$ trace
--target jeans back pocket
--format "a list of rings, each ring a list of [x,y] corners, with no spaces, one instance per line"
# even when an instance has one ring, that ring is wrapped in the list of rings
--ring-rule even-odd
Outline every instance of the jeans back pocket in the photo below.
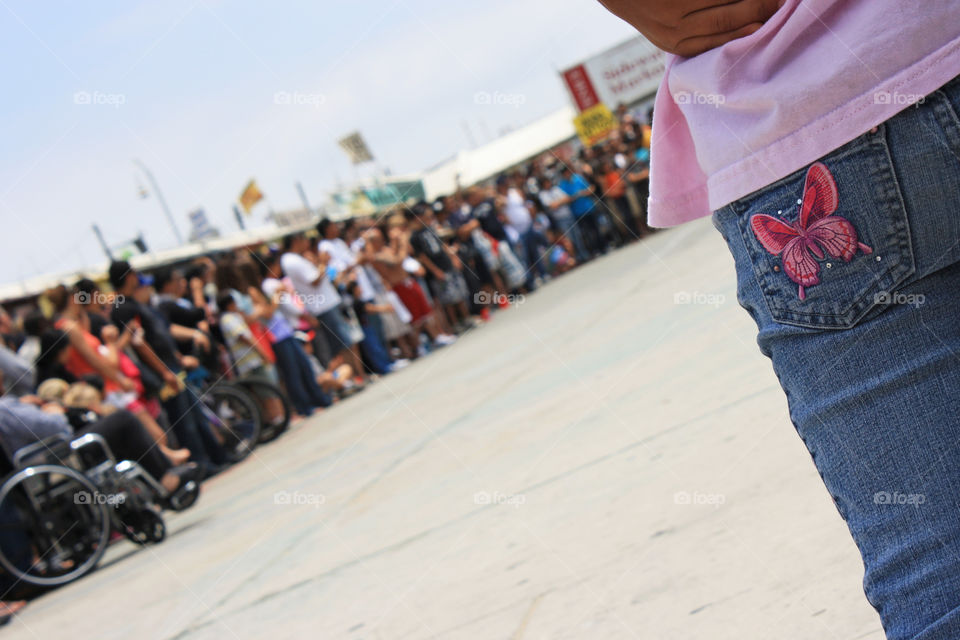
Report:
[[[780,323],[812,328],[841,329],[852,327],[916,271],[907,216],[885,137],[883,125],[822,158],[819,162],[732,204],[718,212],[718,216],[731,215],[741,236],[764,301],[773,319]]]

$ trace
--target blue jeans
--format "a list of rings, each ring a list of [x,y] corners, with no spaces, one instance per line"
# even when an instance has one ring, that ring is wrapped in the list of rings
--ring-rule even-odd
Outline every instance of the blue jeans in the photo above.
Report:
[[[816,235],[815,250],[796,245],[776,256],[779,246],[793,237],[793,231],[760,239],[771,222],[753,217],[763,213],[793,224],[798,217],[807,168],[715,212],[714,221],[735,257],[739,301],[757,323],[759,348],[770,360],[789,401],[790,416],[861,553],[865,566],[864,589],[891,640],[956,640],[960,635],[960,316],[960,78],[878,127],[820,159],[837,184],[838,206],[829,220],[807,219],[806,231]],[[797,261],[806,277],[787,267]]]
[[[313,412],[314,408],[331,406],[331,399],[318,384],[309,361],[297,339],[292,336],[273,344],[273,349],[276,356],[276,367],[279,375],[289,395],[291,403],[298,414],[308,416]]]
[[[510,244],[526,270],[526,288],[531,291],[535,289],[535,280],[537,276],[544,277],[546,273],[546,266],[542,257],[541,247],[550,246],[544,235],[531,227],[525,233],[521,234],[518,242]]]
[[[375,328],[371,322],[362,326],[365,337],[360,346],[363,356],[364,364],[370,369],[372,373],[384,375],[391,372],[392,364],[389,354],[380,339]]]
[[[554,218],[559,235],[569,238],[574,248],[575,258],[580,263],[586,262],[589,258],[580,229],[578,228],[576,220],[571,213],[564,215],[555,215]]]

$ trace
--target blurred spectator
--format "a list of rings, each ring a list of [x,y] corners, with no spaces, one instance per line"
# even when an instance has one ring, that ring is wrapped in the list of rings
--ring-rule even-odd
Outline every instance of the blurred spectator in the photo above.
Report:
[[[348,322],[340,308],[342,300],[330,277],[336,275],[336,269],[330,267],[330,254],[323,252],[318,253],[311,250],[310,242],[302,233],[286,238],[281,264],[284,273],[290,278],[297,295],[306,310],[313,318],[310,323],[319,328],[332,354],[341,354],[359,376],[362,369],[357,345],[360,339],[354,335]]]
[[[427,270],[427,279],[435,300],[446,313],[447,327],[463,330],[469,326],[469,313],[466,302],[469,291],[461,271],[462,265],[456,252],[441,239],[434,227],[434,211],[429,207],[422,205],[409,212],[408,218],[414,229],[410,238],[411,253]]]
[[[152,292],[152,279],[140,275],[126,261],[116,261],[110,264],[109,275],[111,284],[119,296],[110,318],[120,331],[143,337],[131,341],[131,345],[146,369],[162,380],[163,387],[160,391],[161,400],[179,444],[188,448],[193,458],[208,475],[216,472],[225,459],[223,448],[214,435],[195,395],[186,387],[178,374],[185,373],[185,367],[193,368],[198,365],[197,359],[179,353],[173,336],[159,313],[148,307]]]

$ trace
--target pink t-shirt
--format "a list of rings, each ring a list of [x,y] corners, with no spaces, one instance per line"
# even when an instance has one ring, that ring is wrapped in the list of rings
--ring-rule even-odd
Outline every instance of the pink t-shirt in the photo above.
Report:
[[[651,166],[650,223],[657,227],[674,226],[703,216],[795,172],[878,125],[960,75],[960,3],[956,0],[788,0],[758,32],[690,59],[671,57],[655,103]]]

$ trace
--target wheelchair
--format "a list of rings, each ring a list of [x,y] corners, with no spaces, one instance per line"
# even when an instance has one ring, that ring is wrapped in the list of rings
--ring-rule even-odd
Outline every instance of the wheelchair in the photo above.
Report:
[[[188,379],[187,383],[199,401],[197,405],[223,447],[227,462],[234,465],[248,457],[261,439],[262,421],[258,407],[249,393],[240,388],[236,388],[227,383],[217,384],[205,389],[200,382]]]
[[[0,462],[7,474],[0,487],[0,567],[18,583],[44,588],[58,587],[73,581],[94,570],[106,551],[113,532],[118,532],[139,546],[163,541],[167,532],[160,505],[179,511],[192,506],[199,494],[199,484],[191,480],[172,495],[136,462],[116,460],[106,441],[100,435],[89,433],[79,437],[57,436],[32,444],[13,453],[1,451]]]
[[[264,380],[248,377],[239,377],[230,381],[218,383],[214,388],[227,386],[241,391],[255,404],[261,427],[257,443],[263,444],[274,441],[288,429],[292,415],[292,406],[286,395],[280,387]],[[264,402],[265,398],[274,398],[278,400],[281,407],[280,415],[273,417],[268,414]]]

